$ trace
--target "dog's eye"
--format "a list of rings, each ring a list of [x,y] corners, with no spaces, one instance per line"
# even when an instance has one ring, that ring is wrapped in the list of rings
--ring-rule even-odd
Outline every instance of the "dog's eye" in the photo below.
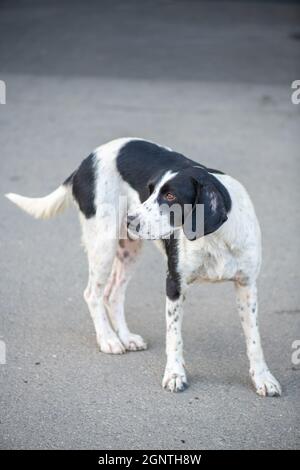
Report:
[[[176,197],[173,193],[169,192],[165,194],[164,197],[167,201],[172,201],[176,199]]]

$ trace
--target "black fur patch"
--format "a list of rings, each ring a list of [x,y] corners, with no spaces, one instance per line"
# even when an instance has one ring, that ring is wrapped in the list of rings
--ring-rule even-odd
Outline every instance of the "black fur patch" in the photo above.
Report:
[[[168,259],[168,270],[166,282],[166,294],[169,299],[173,301],[177,300],[181,293],[180,276],[178,270],[178,241],[172,237],[169,239],[163,240],[164,245],[165,249]]]
[[[123,179],[128,182],[130,186],[136,190],[139,194],[141,201],[144,202],[150,195],[148,185],[166,171],[170,170],[175,172],[188,167],[198,166],[206,170],[211,173],[222,173],[217,170],[209,169],[179,153],[167,149],[151,142],[140,140],[134,140],[125,144],[121,149],[117,158],[117,167]]]
[[[74,198],[77,202],[79,206],[80,210],[85,216],[88,219],[92,217],[96,214],[95,200],[95,156],[92,152],[87,158],[83,160],[77,171],[74,172],[64,183],[65,185],[72,184],[72,189]]]
[[[200,226],[196,231],[196,210],[194,209],[190,215],[192,223],[192,229],[193,233],[191,234],[185,231],[185,235],[191,240],[194,240],[202,236],[215,232],[228,218],[228,213],[230,212],[232,203],[230,195],[225,187],[216,177],[209,173],[203,174],[203,169],[195,169],[192,175],[197,189],[197,194],[195,204],[204,204],[204,227]],[[212,201],[214,202],[214,209],[212,205]]]

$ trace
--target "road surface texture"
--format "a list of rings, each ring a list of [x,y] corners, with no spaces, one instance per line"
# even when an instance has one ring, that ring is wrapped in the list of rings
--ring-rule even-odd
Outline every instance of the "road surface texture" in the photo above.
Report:
[[[0,339],[6,346],[6,365],[0,365],[0,448],[186,449],[238,448],[277,449],[299,447],[299,404],[300,366],[292,362],[293,342],[300,339],[299,252],[299,114],[300,106],[291,103],[291,82],[300,78],[300,47],[299,6],[294,2],[138,1],[0,1],[0,79],[7,83],[6,105],[0,105],[0,176],[1,194],[10,191],[32,196],[44,195],[57,187],[97,145],[120,136],[141,136],[172,147],[202,163],[224,170],[245,184],[253,198],[262,227],[264,255],[259,285],[261,331],[266,357],[271,369],[283,386],[283,397],[264,399],[257,397],[250,384],[244,339],[235,306],[233,284],[192,286],[186,301],[184,327],[185,354],[190,386],[183,394],[171,394],[160,389],[165,362],[164,291],[165,263],[150,241],[146,243],[141,263],[129,289],[126,305],[129,324],[133,331],[142,335],[150,345],[147,351],[115,356],[98,353],[92,322],[82,296],[87,280],[87,262],[81,246],[79,225],[75,208],[50,222],[34,221],[1,196],[1,294]]]

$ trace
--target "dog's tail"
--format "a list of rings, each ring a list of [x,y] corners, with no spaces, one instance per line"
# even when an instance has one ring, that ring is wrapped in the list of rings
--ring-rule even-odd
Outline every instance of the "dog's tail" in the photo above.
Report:
[[[32,216],[38,219],[47,219],[53,217],[59,213],[65,210],[70,204],[72,200],[72,193],[71,176],[65,183],[60,186],[54,191],[48,195],[44,197],[34,198],[25,197],[17,194],[11,193],[6,194],[5,196],[19,207]]]

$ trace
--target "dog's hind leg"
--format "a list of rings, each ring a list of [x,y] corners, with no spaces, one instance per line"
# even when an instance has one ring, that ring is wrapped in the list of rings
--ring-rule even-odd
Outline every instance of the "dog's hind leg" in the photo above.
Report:
[[[141,250],[142,241],[140,240],[121,239],[119,242],[111,274],[105,289],[104,296],[104,301],[108,311],[112,325],[121,341],[127,350],[134,351],[146,349],[147,346],[142,337],[138,335],[131,333],[128,328],[125,317],[124,306],[126,289],[133,272],[139,255]]]
[[[121,354],[125,352],[125,348],[112,327],[106,312],[103,298],[105,286],[108,280],[111,271],[117,248],[118,240],[113,237],[108,237],[104,228],[103,221],[95,219],[84,220],[82,224],[83,232],[83,241],[87,252],[89,265],[89,276],[88,285],[84,293],[84,297],[87,303],[96,331],[97,341],[101,351],[105,353],[117,354]]]
[[[250,376],[257,393],[261,396],[270,396],[281,395],[281,389],[280,385],[270,372],[264,358],[259,331],[257,316],[257,289],[255,283],[248,285],[242,285],[237,282],[235,285],[238,310],[241,320],[246,340],[247,352],[250,363]]]

